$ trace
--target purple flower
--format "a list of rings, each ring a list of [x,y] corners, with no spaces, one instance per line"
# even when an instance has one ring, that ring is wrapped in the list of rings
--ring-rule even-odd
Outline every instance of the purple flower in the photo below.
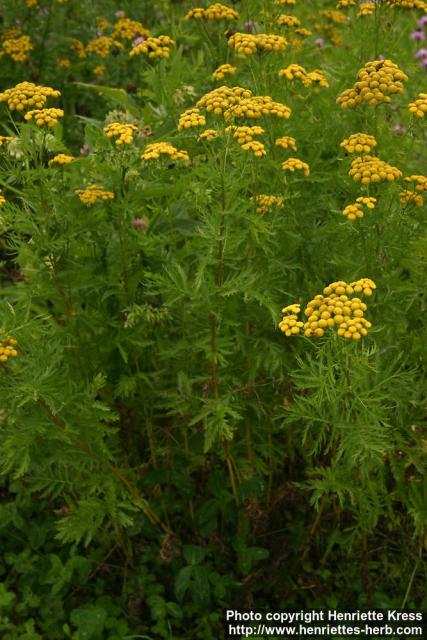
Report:
[[[147,229],[148,224],[147,220],[143,217],[139,218],[136,218],[132,219],[131,224],[132,227],[141,231],[141,232],[145,232]]]
[[[425,39],[425,35],[424,31],[418,30],[413,32],[410,35],[410,39],[414,40],[415,41],[422,41]]]
[[[417,22],[417,26],[420,28],[422,28],[427,25],[427,15],[423,15]]]
[[[255,29],[255,26],[253,21],[252,20],[248,20],[245,24],[244,26],[245,30],[249,33],[253,33]]]
[[[325,44],[325,40],[322,38],[317,38],[315,41],[316,46],[320,47],[318,48],[323,48]]]
[[[135,47],[140,44],[144,42],[146,39],[146,37],[142,36],[140,36],[133,40],[133,46]]]
[[[85,145],[80,148],[80,154],[83,155],[88,155],[89,151],[89,147],[86,145]]]
[[[427,58],[425,58],[420,62],[420,66],[421,66],[425,69],[427,70]]]
[[[383,60],[385,59],[385,56],[383,54],[379,54],[378,57],[378,59]]]
[[[427,48],[423,48],[416,52],[415,57],[422,60],[426,58],[427,58]]]
[[[126,14],[125,13],[123,10],[120,10],[116,11],[114,15],[116,16],[114,17],[120,18],[124,18]]]

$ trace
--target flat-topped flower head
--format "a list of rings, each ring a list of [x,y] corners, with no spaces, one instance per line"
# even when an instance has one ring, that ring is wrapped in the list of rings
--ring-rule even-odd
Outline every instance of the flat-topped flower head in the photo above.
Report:
[[[342,212],[342,213],[350,222],[354,222],[358,218],[363,218],[364,216],[363,206],[369,209],[374,209],[377,201],[375,197],[358,197],[355,204],[351,204],[346,206]]]
[[[175,148],[172,144],[165,142],[156,143],[148,144],[143,153],[141,157],[144,160],[156,160],[161,158],[161,156],[166,156],[172,160],[181,160],[188,161],[189,157],[188,152]]]
[[[365,17],[374,15],[376,8],[376,4],[373,2],[362,2],[359,7],[359,10],[358,17]]]
[[[58,154],[51,159],[48,164],[51,165],[65,165],[69,164],[75,160],[74,156],[66,155],[68,154],[64,154],[60,153],[62,154]]]
[[[336,101],[339,106],[344,109],[356,107],[363,102],[375,106],[383,102],[391,102],[391,95],[402,93],[404,90],[404,83],[408,80],[408,76],[394,63],[390,60],[386,59],[367,62],[357,75],[358,79],[353,86],[353,87],[342,92],[338,97]]]
[[[2,45],[3,53],[10,56],[14,62],[22,63],[28,60],[28,54],[33,48],[30,36],[26,35],[19,35],[16,37],[8,38],[3,40]]]
[[[252,140],[241,145],[241,146],[243,150],[251,152],[255,157],[260,158],[265,156],[266,155],[265,146],[263,143],[258,141]]]
[[[205,116],[201,113],[199,108],[193,108],[187,110],[180,115],[179,120],[178,127],[178,131],[193,128],[201,127],[206,125],[206,120]]]
[[[114,199],[114,193],[106,190],[103,185],[93,184],[83,189],[74,190],[78,196],[81,202],[87,206],[90,206],[94,204],[99,201],[108,201]]]
[[[216,115],[223,115],[230,107],[238,104],[243,99],[251,97],[252,93],[249,89],[245,89],[241,87],[235,87],[231,88],[224,85],[213,90],[202,96],[196,104],[196,107],[205,109],[209,113]]]
[[[197,141],[199,142],[203,140],[205,140],[209,142],[219,137],[219,133],[217,130],[213,129],[207,129],[204,131],[198,136]]]
[[[284,136],[277,139],[276,139],[275,143],[276,145],[285,149],[290,149],[295,152],[297,151],[296,139],[290,136]]]
[[[283,209],[284,207],[284,198],[281,196],[270,195],[262,194],[254,196],[250,199],[256,206],[256,212],[259,213],[264,214],[270,211],[274,208]]]
[[[355,158],[352,162],[348,175],[356,181],[367,184],[384,181],[392,182],[402,177],[402,173],[400,170],[377,157],[366,155]]]
[[[169,59],[171,49],[175,44],[174,40],[168,36],[164,35],[161,35],[157,37],[150,37],[133,47],[129,54],[132,57],[139,55],[146,55],[151,59],[159,58],[162,59]]]
[[[364,133],[355,133],[345,139],[340,143],[340,147],[342,147],[349,153],[364,153],[369,154],[371,150],[377,146],[377,142],[374,136],[369,135]]]
[[[114,122],[109,124],[103,129],[105,134],[110,138],[116,138],[115,143],[117,145],[130,144],[133,142],[133,138],[134,134],[138,131],[138,126],[131,124],[123,124],[118,122]]]
[[[298,335],[303,330],[306,337],[314,338],[324,336],[326,330],[335,329],[338,335],[347,339],[357,341],[367,334],[372,325],[364,316],[368,306],[358,297],[350,297],[358,293],[370,297],[377,285],[370,279],[363,278],[349,284],[344,281],[334,282],[324,288],[323,294],[319,294],[309,301],[304,311],[307,320],[303,322],[299,321],[300,304],[286,306],[282,311],[285,314],[279,324],[279,329],[287,336]]]
[[[421,207],[424,203],[424,198],[419,192],[415,191],[407,190],[403,190],[405,191],[400,192],[399,196],[400,204],[405,205],[412,202],[417,206]]]
[[[138,37],[150,37],[150,31],[146,28],[139,22],[126,17],[121,17],[114,25],[112,36],[114,38],[119,38],[131,41]]]
[[[16,348],[18,344],[17,340],[13,338],[8,336],[5,340],[4,337],[0,342],[0,363],[6,363],[9,359],[17,356],[18,352]]]
[[[227,109],[224,114],[225,120],[246,118],[251,119],[259,119],[265,116],[274,116],[279,118],[288,119],[291,114],[291,109],[286,105],[273,101],[270,96],[252,96],[249,98],[245,98],[241,99],[235,104]]]
[[[281,168],[286,171],[292,172],[299,171],[303,171],[305,176],[309,176],[310,172],[309,165],[301,160],[296,158],[289,158],[281,164]]]
[[[58,119],[64,116],[64,112],[62,109],[52,108],[46,108],[44,109],[38,109],[32,110],[26,113],[24,117],[27,121],[34,119],[35,124],[38,126],[43,126],[54,127],[58,123]]]
[[[420,192],[427,191],[427,177],[423,175],[413,175],[405,177],[405,181],[413,184],[416,191]]]
[[[110,36],[98,36],[89,42],[85,50],[87,54],[92,55],[96,55],[104,59],[108,57],[113,49],[123,49],[123,44],[119,41]]]
[[[427,112],[427,93],[419,93],[418,99],[413,102],[409,103],[408,107],[410,112],[415,116],[419,118],[423,118]]]
[[[212,74],[213,79],[217,80],[221,80],[223,79],[228,75],[234,75],[238,68],[227,63],[219,66]]]
[[[229,46],[233,48],[237,54],[244,55],[252,55],[258,52],[279,52],[284,50],[287,45],[287,41],[283,36],[272,34],[255,34],[236,32],[228,40]]]
[[[301,21],[295,16],[282,14],[277,18],[277,22],[280,26],[291,27],[300,27],[301,23]]]
[[[239,19],[239,13],[235,10],[225,5],[219,3],[215,3],[205,8],[195,8],[188,11],[185,17],[188,20],[213,20],[217,21],[222,20],[231,21]]]
[[[226,127],[225,132],[233,132],[233,138],[236,139],[239,144],[242,145],[253,140],[254,137],[262,135],[264,133],[264,129],[261,127],[256,125],[254,126],[239,126],[233,125]]]
[[[22,111],[26,109],[35,107],[39,109],[43,108],[49,97],[56,98],[61,95],[59,91],[51,88],[51,87],[40,86],[30,82],[25,81],[18,84],[14,87],[6,90],[0,94],[0,102],[7,102],[8,106],[10,110]]]

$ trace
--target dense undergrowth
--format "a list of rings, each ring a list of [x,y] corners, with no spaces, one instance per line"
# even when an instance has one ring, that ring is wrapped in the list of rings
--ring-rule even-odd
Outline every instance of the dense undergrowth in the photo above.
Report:
[[[0,636],[6,640],[109,639],[211,640],[221,637],[222,610],[228,606],[264,609],[424,607],[426,526],[425,290],[427,241],[423,192],[426,188],[426,93],[426,2],[354,2],[249,0],[211,11],[187,13],[199,4],[161,0],[149,2],[3,1],[0,6],[1,69],[0,104]]]

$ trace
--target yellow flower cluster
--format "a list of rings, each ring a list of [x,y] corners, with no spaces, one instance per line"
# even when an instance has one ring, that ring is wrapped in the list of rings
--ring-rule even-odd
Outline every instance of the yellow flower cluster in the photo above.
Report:
[[[416,9],[420,9],[426,12],[427,10],[427,2],[424,0],[386,0],[386,4],[392,7],[405,8],[411,9],[415,8]]]
[[[255,157],[260,158],[265,156],[266,155],[265,146],[263,143],[258,141],[252,140],[241,145],[241,146],[243,150],[252,152]]]
[[[297,147],[295,138],[288,136],[284,136],[282,137],[277,139],[275,143],[276,145],[285,149],[289,148],[296,152],[297,151]]]
[[[79,59],[83,59],[86,58],[86,49],[84,45],[81,41],[77,39],[73,39],[71,42],[70,47],[76,54]]]
[[[264,214],[268,212],[275,207],[280,209],[284,209],[284,198],[280,196],[268,195],[263,194],[259,194],[251,198],[251,200],[256,206],[256,212]]]
[[[340,143],[340,147],[342,147],[349,153],[368,153],[377,146],[377,142],[374,136],[369,135],[364,133],[356,133],[345,139]]]
[[[104,59],[108,57],[112,48],[123,48],[123,44],[116,40],[110,36],[99,36],[89,42],[86,48],[86,53],[96,55]]]
[[[409,111],[419,118],[423,118],[427,112],[427,93],[420,93],[418,99],[408,104]]]
[[[402,93],[404,89],[403,83],[408,80],[408,76],[398,68],[396,64],[386,58],[385,60],[376,60],[366,63],[357,75],[358,80],[351,89],[344,90],[338,97],[336,101],[343,109],[355,107],[363,102],[366,102],[374,106],[382,102],[391,102],[390,95]]]
[[[308,164],[296,158],[290,158],[283,162],[281,166],[283,170],[286,170],[291,172],[295,172],[295,170],[302,170],[305,176],[309,176],[310,172],[310,169]]]
[[[300,304],[290,305],[281,310],[284,316],[279,324],[279,328],[286,336],[297,335],[304,329],[304,335],[308,337],[323,337],[326,328],[336,328],[339,336],[357,341],[367,334],[372,325],[363,317],[368,306],[357,297],[349,297],[356,293],[360,293],[368,297],[372,295],[373,290],[377,287],[372,280],[364,278],[350,284],[343,281],[338,281],[331,284],[324,289],[323,294],[317,295],[307,304],[304,313],[308,320],[304,323],[297,320],[300,312]]]
[[[326,18],[331,22],[337,24],[344,24],[346,23],[348,19],[346,15],[339,11],[331,10],[324,10],[320,12],[320,15]]]
[[[212,113],[215,115],[223,115],[230,107],[238,104],[243,99],[252,97],[252,93],[250,90],[239,87],[230,88],[224,85],[213,90],[203,96],[196,104],[197,107],[205,108],[208,113]]]
[[[289,80],[292,80],[296,78],[300,79],[304,82],[306,78],[307,74],[305,68],[300,65],[296,64],[289,64],[288,67],[280,69],[278,73],[279,77],[284,77]]]
[[[279,6],[282,6],[286,5],[291,6],[295,6],[296,2],[296,0],[275,0],[275,4]]]
[[[225,132],[233,132],[233,138],[237,140],[240,145],[253,141],[253,137],[261,135],[264,133],[264,129],[261,127],[256,125],[254,126],[236,126],[233,125],[226,127]]]
[[[18,344],[16,340],[8,336],[5,341],[0,341],[0,362],[6,363],[10,357],[16,357],[18,354],[15,348]]]
[[[258,119],[264,116],[275,116],[279,118],[288,119],[291,114],[291,109],[284,104],[273,101],[270,96],[253,96],[249,98],[243,98],[236,104],[230,107],[227,110],[224,115],[225,119],[228,120],[235,118],[241,118]]]
[[[180,115],[179,120],[178,127],[178,131],[195,127],[206,126],[206,119],[204,115],[200,113],[200,108],[193,108],[187,110]]]
[[[4,48],[0,55],[8,55],[16,62],[25,62],[28,58],[28,54],[33,48],[30,36],[26,35],[20,35],[16,37],[3,40],[2,47]]]
[[[139,21],[136,21],[126,17],[120,19],[114,24],[114,28],[112,34],[112,38],[121,38],[125,40],[132,40],[140,36],[147,37],[150,35],[150,31],[143,26]]]
[[[217,138],[218,138],[219,134],[217,130],[213,129],[207,129],[204,131],[198,136],[197,141],[205,140],[207,141],[211,141]]]
[[[378,182],[386,180],[391,182],[403,176],[400,170],[381,160],[377,157],[367,155],[355,158],[352,162],[350,171],[348,175],[356,181],[361,181],[362,184],[369,184],[373,182]]]
[[[51,108],[46,108],[44,109],[38,109],[32,110],[26,113],[24,119],[28,121],[34,118],[36,126],[45,126],[52,127],[56,125],[60,117],[63,117],[64,113],[63,109]]]
[[[336,6],[337,10],[338,9],[349,7],[356,5],[356,0],[339,0],[339,1]]]
[[[405,205],[410,202],[414,202],[418,206],[423,206],[424,202],[423,196],[415,191],[405,190],[400,193],[400,204]]]
[[[6,136],[0,135],[0,147],[3,146],[3,143],[9,143],[13,138],[10,136]]]
[[[76,159],[72,156],[64,154],[58,154],[51,159],[48,164],[51,165],[53,164],[66,165],[70,163]]]
[[[282,14],[277,18],[277,22],[280,26],[293,27],[300,27],[301,23],[299,19],[297,17],[290,15],[286,15]]]
[[[329,88],[329,84],[323,71],[318,70],[314,70],[307,73],[307,82],[306,86],[310,86],[310,84],[318,85],[325,88]]]
[[[36,8],[38,5],[38,0],[25,0],[26,4],[28,8]]]
[[[310,29],[302,28],[297,28],[296,30],[295,28],[295,33],[301,36],[302,37],[309,37],[313,35],[312,31],[308,30]]]
[[[105,72],[105,66],[101,65],[97,65],[93,70],[94,75],[101,76],[103,76]]]
[[[304,86],[308,87],[314,84],[318,84],[323,87],[327,88],[329,85],[323,72],[319,70],[315,70],[311,72],[307,72],[305,68],[300,65],[294,63],[285,68],[280,69],[278,73],[279,77],[284,77],[288,80],[300,79]]]
[[[163,35],[156,37],[149,37],[143,42],[134,47],[129,54],[131,57],[142,54],[146,54],[150,59],[157,58],[168,59],[170,55],[170,49],[175,43],[169,36]]]
[[[71,64],[71,62],[69,58],[60,58],[58,61],[57,66],[62,69],[65,69],[70,68]]]
[[[298,320],[298,315],[300,312],[300,305],[296,304],[292,304],[282,309],[282,313],[285,314],[282,319],[278,326],[283,333],[288,337],[294,335],[298,335],[304,326],[303,322]]]
[[[377,201],[375,197],[358,197],[355,204],[351,204],[346,206],[342,213],[350,222],[354,222],[358,218],[364,218],[364,213],[362,207],[364,205],[369,209],[374,209]]]
[[[30,82],[23,82],[18,84],[14,87],[6,90],[2,93],[0,93],[0,102],[7,102],[8,106],[11,111],[15,110],[22,111],[27,108],[35,106],[39,109],[43,107],[49,97],[55,98],[61,96],[60,92],[49,87],[39,86]]]
[[[1,193],[1,189],[0,191],[0,206],[4,204],[6,201],[6,200],[2,194]]]
[[[77,194],[81,202],[87,206],[90,206],[94,204],[99,200],[106,201],[114,199],[114,192],[106,191],[103,185],[93,184],[81,190],[75,190],[76,196]]]
[[[232,75],[236,73],[237,69],[236,67],[227,63],[221,65],[212,73],[212,77],[217,80],[223,79],[227,75]]]
[[[172,144],[165,142],[160,142],[158,143],[154,143],[147,145],[141,158],[145,160],[158,159],[163,155],[167,155],[171,160],[182,160],[189,161],[189,154],[185,151],[176,149]]]
[[[409,183],[414,183],[415,185],[415,190],[419,192],[427,191],[427,177],[422,175],[413,175],[405,177],[405,181]]]
[[[360,4],[359,10],[358,17],[364,17],[373,15],[375,12],[376,5],[374,3],[370,2],[364,2]]]
[[[201,8],[195,8],[191,10],[186,14],[185,18],[188,20],[192,19],[217,20],[237,20],[239,16],[238,12],[231,8],[222,4],[218,3],[214,3],[205,9]]]
[[[257,51],[268,52],[279,52],[284,50],[287,46],[287,42],[285,38],[281,36],[272,34],[253,34],[237,32],[228,39],[228,43],[230,47],[234,48],[237,54],[246,55],[254,55]]]
[[[115,143],[116,145],[129,144],[133,143],[133,137],[134,133],[138,131],[138,126],[131,124],[123,124],[118,122],[114,122],[107,125],[103,130],[108,138],[116,138]]]
[[[105,18],[100,17],[96,17],[97,26],[97,30],[100,34],[101,33],[105,32],[106,30],[110,25],[109,21]]]

